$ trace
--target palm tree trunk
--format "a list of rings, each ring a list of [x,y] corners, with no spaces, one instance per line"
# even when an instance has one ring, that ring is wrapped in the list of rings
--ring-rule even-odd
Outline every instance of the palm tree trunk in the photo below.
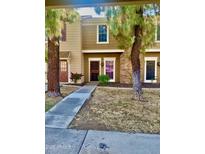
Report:
[[[60,91],[59,76],[59,47],[58,38],[55,37],[50,40],[49,38],[48,41],[48,96],[59,96],[61,95]]]
[[[138,25],[137,25],[133,28],[135,28],[135,41],[132,47],[131,54],[132,71],[133,83],[133,87],[136,93],[139,97],[139,100],[142,93],[142,87],[140,79],[140,53],[141,43],[141,39],[140,37],[142,32],[142,28]]]

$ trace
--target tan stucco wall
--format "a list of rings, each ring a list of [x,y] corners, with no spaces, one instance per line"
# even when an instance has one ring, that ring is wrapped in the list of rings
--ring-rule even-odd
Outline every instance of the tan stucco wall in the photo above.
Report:
[[[120,80],[120,55],[119,53],[105,54],[101,53],[103,54],[84,54],[84,70],[85,82],[88,82],[89,80],[89,74],[88,76],[89,70],[88,72],[89,66],[89,60],[87,59],[92,58],[101,58],[101,62],[104,62],[104,59],[102,58],[109,58],[114,57],[116,58],[115,71],[115,82],[119,82]],[[104,67],[101,66],[101,74],[104,74]]]

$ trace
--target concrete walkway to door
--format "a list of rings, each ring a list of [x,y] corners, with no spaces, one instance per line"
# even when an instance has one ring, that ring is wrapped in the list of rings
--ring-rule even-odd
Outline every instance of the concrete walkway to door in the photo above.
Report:
[[[63,99],[47,112],[46,111],[45,119],[45,123],[46,127],[57,128],[67,128],[67,127],[73,119],[77,113],[81,108],[86,101],[90,98],[93,91],[95,90],[96,86],[97,85],[86,85],[82,87],[74,92]]]
[[[160,135],[148,134],[144,134],[134,133],[136,134],[119,132],[109,131],[102,131],[86,130],[66,129],[71,122],[77,113],[83,105],[91,96],[96,87],[96,86],[93,82],[92,84],[84,86],[73,93],[69,95],[62,100],[47,112],[45,118],[45,126],[46,124],[45,133],[45,144],[46,154],[160,154]]]

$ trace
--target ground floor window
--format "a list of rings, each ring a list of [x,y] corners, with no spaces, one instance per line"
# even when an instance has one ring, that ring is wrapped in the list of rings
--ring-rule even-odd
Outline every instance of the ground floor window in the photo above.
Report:
[[[145,61],[144,72],[144,82],[155,83],[157,82],[157,57],[145,57]]]
[[[61,60],[60,63],[60,71],[62,72],[66,72],[67,70],[67,61],[63,60]]]
[[[115,58],[104,58],[104,74],[108,75],[110,77],[110,81],[113,82],[115,81]]]

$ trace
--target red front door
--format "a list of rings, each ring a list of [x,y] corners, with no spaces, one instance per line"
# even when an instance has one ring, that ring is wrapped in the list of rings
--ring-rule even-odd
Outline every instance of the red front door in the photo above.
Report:
[[[66,60],[61,60],[60,63],[60,82],[68,82],[68,64]]]

